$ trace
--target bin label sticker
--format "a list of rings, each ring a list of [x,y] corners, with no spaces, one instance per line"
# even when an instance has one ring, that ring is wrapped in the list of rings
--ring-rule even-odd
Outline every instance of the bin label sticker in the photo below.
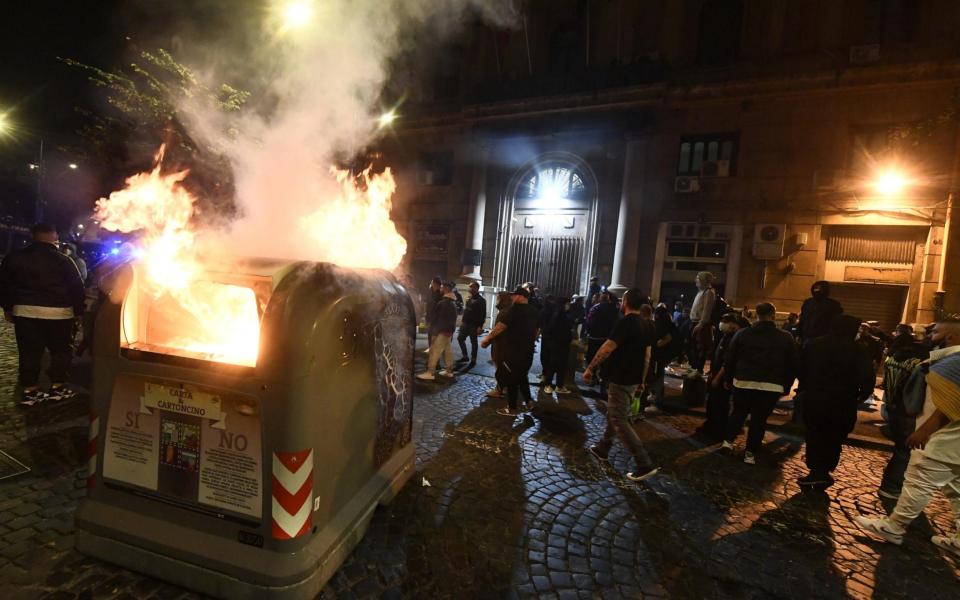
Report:
[[[256,417],[246,415],[234,409],[238,400],[184,386],[167,386],[120,375],[116,383],[109,413],[104,450],[103,476],[163,494],[171,495],[221,509],[258,518],[262,518],[262,500],[260,424]]]
[[[312,526],[313,492],[312,474],[313,470],[313,449],[307,449],[294,452],[274,452],[272,464],[272,530],[274,539],[291,539],[307,533]]]

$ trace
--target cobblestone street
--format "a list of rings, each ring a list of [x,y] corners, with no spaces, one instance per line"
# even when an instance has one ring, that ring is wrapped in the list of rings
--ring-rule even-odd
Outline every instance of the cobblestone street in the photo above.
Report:
[[[899,547],[869,541],[852,522],[854,515],[884,512],[875,490],[887,454],[877,449],[846,447],[835,485],[825,495],[801,494],[794,480],[804,473],[802,447],[797,439],[769,435],[758,465],[750,467],[689,437],[700,419],[686,414],[654,417],[638,424],[636,429],[664,471],[645,485],[634,485],[622,476],[631,466],[623,449],[616,445],[609,466],[602,466],[583,449],[602,432],[603,416],[595,411],[582,417],[544,401],[534,417],[512,420],[494,413],[502,402],[485,397],[494,380],[480,375],[462,375],[454,382],[417,389],[414,436],[417,448],[417,472],[391,506],[378,508],[367,535],[324,590],[323,598],[669,598],[955,598],[958,594],[958,564],[929,543],[930,534],[953,531],[949,506],[939,495]],[[73,510],[84,492],[87,413],[85,396],[59,404],[22,408],[15,404],[16,357],[10,326],[0,326],[0,448],[31,468],[31,472],[0,480],[0,580],[5,598],[193,598],[191,592],[79,555],[73,548]]]

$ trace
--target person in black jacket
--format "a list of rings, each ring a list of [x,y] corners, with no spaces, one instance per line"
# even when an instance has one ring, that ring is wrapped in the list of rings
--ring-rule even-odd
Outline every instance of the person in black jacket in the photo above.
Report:
[[[790,392],[797,374],[798,358],[797,347],[791,335],[777,327],[775,320],[776,308],[772,303],[764,302],[756,306],[757,323],[738,332],[731,340],[724,363],[724,378],[727,385],[732,385],[734,408],[727,424],[726,439],[723,443],[723,449],[733,449],[733,442],[741,431],[748,415],[751,419],[743,462],[747,464],[756,464],[756,454],[762,445],[767,421],[779,398]]]
[[[588,340],[586,356],[586,363],[590,363],[598,350],[606,340],[613,328],[619,317],[619,311],[610,292],[604,292],[600,294],[599,301],[590,308],[585,321]]]
[[[571,392],[563,385],[567,374],[567,366],[570,349],[570,344],[573,338],[574,321],[570,308],[570,299],[565,297],[558,297],[545,309],[541,319],[542,336],[541,355],[544,365],[543,392],[548,395],[552,394],[555,390],[557,394],[567,394]]]
[[[706,418],[703,424],[697,429],[697,433],[714,443],[721,440],[726,432],[726,427],[730,412],[731,390],[724,385],[724,374],[723,367],[727,351],[735,334],[744,326],[750,327],[748,322],[741,322],[742,317],[735,313],[726,313],[720,318],[719,329],[721,336],[716,346],[711,363],[711,370],[707,378],[708,388],[706,406]]]
[[[806,299],[801,306],[798,328],[799,337],[802,343],[828,334],[831,323],[836,316],[843,313],[843,308],[838,301],[829,297],[830,291],[829,281],[816,281],[811,288],[811,298]]]
[[[48,399],[63,399],[75,395],[66,385],[71,361],[74,318],[82,316],[84,303],[84,286],[75,263],[58,249],[58,234],[52,226],[38,223],[32,229],[33,243],[6,256],[0,266],[0,298],[5,320],[14,323],[19,357],[19,377],[24,403],[29,404]],[[50,393],[42,391],[38,385],[42,358],[45,349],[49,350],[51,357],[49,376],[53,384]]]
[[[434,372],[441,358],[444,360],[444,368],[439,375],[446,377],[453,377],[453,361],[452,338],[456,329],[457,313],[452,283],[444,282],[441,287],[442,295],[434,308],[433,316],[428,333],[432,339],[430,347],[426,371],[418,374],[417,378],[422,380],[431,381],[435,379]]]
[[[476,366],[478,347],[478,336],[486,319],[486,300],[479,294],[480,287],[477,282],[472,282],[469,286],[470,295],[465,303],[457,340],[461,351],[461,358],[457,361],[461,363],[469,361],[468,369]],[[471,342],[471,349],[472,353],[468,356],[467,348],[465,342],[468,337]]]
[[[830,474],[838,465],[843,443],[856,424],[858,403],[873,393],[875,377],[871,359],[855,340],[860,323],[858,318],[847,315],[839,315],[834,318],[828,335],[809,340],[802,352],[799,378],[805,392],[805,409],[803,414],[805,423],[806,451],[805,461],[810,474],[797,480],[802,487],[826,488],[834,483]]]
[[[427,326],[428,348],[427,352],[429,352],[429,347],[432,346],[433,338],[431,331],[433,329],[432,325],[437,304],[443,296],[442,288],[442,279],[438,276],[434,276],[430,283],[426,300],[425,315],[425,322]]]

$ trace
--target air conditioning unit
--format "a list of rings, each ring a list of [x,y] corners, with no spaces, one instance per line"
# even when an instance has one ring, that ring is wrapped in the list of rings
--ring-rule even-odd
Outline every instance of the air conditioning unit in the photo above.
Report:
[[[674,192],[683,194],[699,192],[701,188],[699,178],[694,176],[679,176],[675,178]]]
[[[856,65],[869,64],[880,60],[880,44],[871,44],[869,45],[859,45],[850,47],[849,58],[849,63]]]
[[[752,254],[757,260],[777,260],[782,257],[784,248],[786,228],[786,224],[755,224]]]
[[[701,171],[701,177],[729,177],[730,173],[730,160],[718,160],[716,161],[706,161],[702,164]]]

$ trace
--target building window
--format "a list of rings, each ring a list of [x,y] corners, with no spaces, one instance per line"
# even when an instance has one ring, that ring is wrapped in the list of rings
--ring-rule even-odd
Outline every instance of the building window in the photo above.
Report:
[[[551,165],[533,171],[521,183],[518,189],[517,197],[535,200],[552,201],[580,198],[585,194],[585,187],[583,178],[575,169],[561,165]]]
[[[697,48],[697,63],[706,66],[722,66],[731,64],[735,62],[739,54],[743,20],[743,0],[707,0],[702,6],[699,17]]]
[[[692,137],[686,137],[681,140],[677,170],[677,175],[710,176],[732,176],[735,172],[738,141],[736,134],[715,134]]]
[[[432,186],[444,186],[451,185],[453,181],[453,157],[451,152],[425,152],[420,154],[418,169],[418,180],[421,185]]]

